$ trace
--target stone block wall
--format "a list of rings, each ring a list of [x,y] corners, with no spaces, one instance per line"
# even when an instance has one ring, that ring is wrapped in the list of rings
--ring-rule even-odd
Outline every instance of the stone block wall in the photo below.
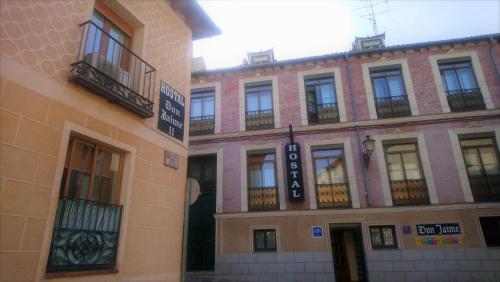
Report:
[[[417,249],[373,251],[367,253],[367,264],[369,281],[373,282],[382,281],[417,281],[421,282],[426,281],[430,282],[465,281],[500,281],[500,249],[489,248],[455,248],[451,249],[443,249],[421,250]]]
[[[285,282],[294,281],[320,282],[325,281],[335,281],[335,278],[332,259],[330,252],[281,252],[279,253],[242,253],[220,254],[216,255],[215,273],[216,281],[281,281]]]

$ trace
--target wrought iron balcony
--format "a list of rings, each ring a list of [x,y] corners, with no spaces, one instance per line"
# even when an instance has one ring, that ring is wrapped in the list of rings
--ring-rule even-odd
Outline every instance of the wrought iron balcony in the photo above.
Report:
[[[278,187],[248,187],[249,211],[279,210],[279,200]]]
[[[474,199],[474,201],[479,202],[485,202],[500,201],[500,174],[491,174],[487,175],[469,176],[469,180],[472,192]]]
[[[208,115],[210,116],[205,116],[191,117],[190,120],[190,124],[189,129],[191,137],[192,136],[201,135],[212,134],[214,133],[215,123],[215,116],[213,115]]]
[[[422,205],[429,204],[429,199],[427,187],[424,179],[413,179],[409,180],[404,180],[390,181],[390,185],[393,203],[394,206],[407,205]]]
[[[339,115],[337,103],[329,103],[317,104],[313,102],[308,102],[308,119],[309,123],[332,123],[339,122]]]
[[[450,111],[454,112],[463,111],[480,110],[485,109],[485,106],[481,92],[479,88],[474,88],[472,89],[448,90],[446,93]]]
[[[107,269],[112,269],[115,267],[121,219],[122,206],[95,202],[86,200],[66,198],[60,198],[55,219],[51,246],[46,269],[47,273],[56,272],[81,271]]]
[[[316,184],[316,192],[318,196],[318,208],[348,208],[352,207],[352,205],[350,197],[350,193],[348,183],[338,183],[336,184]]]
[[[395,96],[387,97],[375,98],[376,108],[378,118],[387,118],[400,117],[411,116],[411,111],[407,95],[402,95],[400,96]]]
[[[113,102],[122,105],[127,109],[137,114],[143,118],[154,116],[153,109],[156,70],[137,55],[91,21],[81,24],[82,32],[82,37],[77,60],[72,66],[71,73],[68,79],[72,82],[83,86]]]
[[[246,130],[250,130],[269,129],[274,128],[274,118],[273,109],[268,110],[248,111],[246,113]]]

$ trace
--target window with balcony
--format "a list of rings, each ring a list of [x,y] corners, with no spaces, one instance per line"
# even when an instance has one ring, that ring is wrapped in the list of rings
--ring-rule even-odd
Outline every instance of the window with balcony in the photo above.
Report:
[[[268,153],[262,153],[248,154],[247,157],[248,181],[248,197],[249,211],[270,210],[279,210],[279,198],[278,194],[279,189],[277,184],[276,161],[276,155],[273,151]]]
[[[375,105],[378,118],[402,117],[411,115],[411,111],[408,97],[406,93],[401,71],[401,68],[393,68],[389,69],[383,68],[385,69],[370,70],[370,76],[374,94]]]
[[[254,252],[276,252],[277,250],[276,235],[276,230],[274,229],[255,229],[257,230],[253,230],[253,242]]]
[[[429,198],[427,186],[423,176],[421,163],[416,143],[409,143],[407,144],[394,144],[384,146],[387,169],[389,177],[390,187],[392,197],[393,205],[408,205],[429,204]]]
[[[461,147],[472,193],[475,201],[479,202],[494,201],[500,201],[500,173],[499,154],[497,149],[497,145],[493,137],[483,137],[485,138],[462,139],[460,141]]]
[[[267,129],[274,128],[274,120],[272,90],[272,85],[270,82],[269,84],[249,85],[245,86],[246,113],[245,117],[246,125],[246,130],[252,130]]]
[[[323,78],[317,78],[305,79],[304,83],[305,87],[308,117],[308,121],[310,124],[319,123],[326,123],[339,122],[339,112],[335,90],[334,77],[325,77]]]
[[[77,60],[72,66],[69,81],[79,84],[104,97],[120,105],[144,118],[153,116],[153,109],[155,73],[155,69],[130,50],[131,42],[131,37],[97,10],[94,10],[91,20],[81,24],[82,39],[80,45]]]
[[[46,273],[111,269],[115,268],[121,219],[122,208],[120,204],[120,183],[122,175],[123,159],[123,154],[113,149],[81,138],[73,137],[69,143],[60,190],[60,197],[55,218],[51,246],[46,269]]]
[[[352,207],[349,187],[345,165],[344,150],[342,149],[320,149],[312,151],[313,162],[315,173],[315,182],[318,205],[318,208],[347,208]]]
[[[371,226],[369,227],[372,246],[373,250],[382,249],[397,249],[398,247],[395,226],[393,225],[387,225],[383,226]]]
[[[439,61],[438,63],[441,77],[450,109],[452,112],[485,109],[485,105],[483,99],[480,89],[477,84],[470,60],[463,61]]]
[[[215,93],[214,89],[209,89],[205,90],[197,91],[191,93],[191,100],[190,127],[190,135],[193,136],[198,135],[213,134],[215,126]]]

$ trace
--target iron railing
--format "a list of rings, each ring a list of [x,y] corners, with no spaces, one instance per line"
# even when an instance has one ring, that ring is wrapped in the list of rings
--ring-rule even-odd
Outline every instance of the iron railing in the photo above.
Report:
[[[122,207],[123,206],[103,203],[99,203],[87,200],[68,198],[60,198],[57,209],[54,225],[51,247],[48,259],[46,273],[56,272],[83,271],[105,269],[114,269],[116,262],[116,258],[118,246]]]
[[[407,95],[401,95],[399,96],[393,96],[387,97],[375,98],[376,110],[378,118],[382,118],[403,117],[411,115],[411,111]]]
[[[191,136],[201,135],[212,134],[214,133],[215,123],[215,116],[213,115],[210,115],[206,116],[191,117],[190,122],[189,131]]]
[[[153,117],[153,103],[154,99],[156,70],[137,55],[90,20],[81,24],[82,32],[81,42],[77,59],[72,65],[71,73],[69,77],[69,81],[79,84],[112,101],[120,105],[144,118]]]
[[[390,185],[393,203],[394,206],[407,205],[418,205],[429,204],[429,198],[426,183],[424,179],[412,179],[408,180],[396,180],[390,181]]]
[[[449,90],[446,93],[450,111],[454,112],[461,111],[480,110],[485,109],[485,106],[481,92],[479,88],[473,88],[471,89]]]
[[[274,116],[273,109],[268,110],[248,111],[246,111],[246,130],[250,130],[269,129],[274,128]]]
[[[313,102],[308,102],[308,119],[309,123],[332,123],[339,122],[339,113],[337,103],[329,103],[317,104]]]
[[[474,199],[474,201],[479,202],[483,202],[500,201],[500,174],[489,174],[487,175],[469,176],[469,181]]]
[[[249,210],[252,211],[277,210],[279,210],[279,198],[278,187],[248,187],[248,196]]]
[[[349,208],[353,206],[351,201],[349,187],[348,183],[336,183],[334,184],[316,184],[316,190],[318,202],[318,208]]]

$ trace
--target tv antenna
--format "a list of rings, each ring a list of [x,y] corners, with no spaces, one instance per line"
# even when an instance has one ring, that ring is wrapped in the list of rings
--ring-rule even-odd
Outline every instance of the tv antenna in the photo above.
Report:
[[[374,12],[373,6],[374,7],[375,7],[381,4],[386,3],[390,0],[373,1],[371,0],[363,0],[367,2],[368,2],[367,5],[354,9],[354,10],[367,9],[368,13],[368,14],[361,15],[360,17],[368,19],[372,25],[373,32],[373,36],[378,34],[378,30],[377,26],[376,17],[377,14],[387,13],[390,11],[388,10]]]

